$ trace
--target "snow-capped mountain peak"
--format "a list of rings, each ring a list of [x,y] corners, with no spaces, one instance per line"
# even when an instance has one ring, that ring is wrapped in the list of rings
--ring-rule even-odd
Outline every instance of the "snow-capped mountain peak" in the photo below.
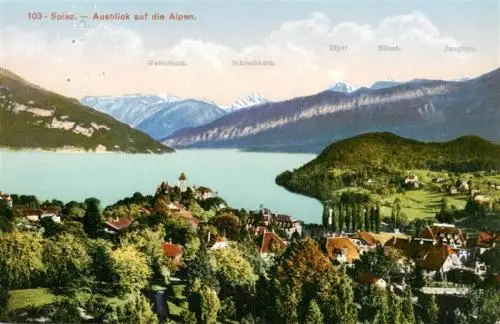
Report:
[[[251,93],[247,96],[243,97],[239,97],[227,110],[232,111],[246,108],[266,103],[270,102],[261,94],[259,93]]]
[[[182,98],[169,94],[158,94],[157,96],[164,100],[166,102],[173,102],[182,100]]]
[[[356,87],[345,81],[340,80],[336,80],[327,90],[332,91],[344,93],[348,94],[353,92],[358,88]]]

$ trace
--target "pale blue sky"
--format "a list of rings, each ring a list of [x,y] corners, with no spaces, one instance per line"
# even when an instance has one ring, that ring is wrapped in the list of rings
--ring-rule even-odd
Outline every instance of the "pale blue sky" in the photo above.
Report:
[[[227,103],[247,92],[256,91],[277,99],[319,91],[336,79],[345,79],[359,86],[385,78],[410,79],[418,77],[447,78],[478,75],[499,66],[499,2],[489,0],[469,1],[445,0],[393,1],[374,0],[326,1],[152,1],[148,2],[88,1],[0,1],[0,45],[9,45],[0,50],[2,65],[45,86],[69,95],[80,96],[87,94],[116,94],[128,92],[167,92],[182,96],[200,96]],[[195,22],[115,22],[107,25],[107,35],[122,37],[114,44],[106,44],[104,35],[98,37],[99,42],[90,43],[89,31],[98,27],[99,23],[90,21],[90,28],[74,28],[74,22],[34,21],[27,18],[27,13],[38,11],[48,14],[55,12],[70,12],[91,16],[94,12],[165,13],[175,12],[193,14],[198,18]],[[168,71],[170,76],[176,74],[177,82],[146,69],[144,74],[155,83],[142,82],[138,84],[122,83],[124,75],[142,73],[140,67],[145,57],[158,58],[182,57],[195,63],[181,71]],[[270,57],[279,63],[274,70],[266,70],[262,75],[269,83],[260,80],[256,75],[261,72],[248,68],[243,72],[221,67],[217,59],[240,57],[246,53],[253,53],[253,58]],[[393,53],[380,57],[375,51],[376,39],[391,39],[405,44],[405,50],[392,58]],[[367,47],[350,56],[330,55],[322,49],[338,39],[350,46],[351,38],[354,47]],[[441,50],[447,43],[474,47],[475,52],[467,56],[452,57]],[[94,60],[88,50],[83,49],[76,53],[67,43],[73,39],[89,42],[102,62]],[[359,40],[341,32],[332,33],[329,29],[347,22],[356,24],[348,32],[359,32]],[[68,73],[75,77],[74,86],[40,76],[47,73],[49,68],[62,81]],[[116,46],[125,46],[133,52],[118,68]],[[100,69],[109,69],[107,83],[100,79],[93,82],[89,75]],[[380,30],[380,24],[395,17],[399,20],[389,25],[402,28],[389,35],[392,30]],[[286,83],[288,79],[312,85],[300,88]],[[225,88],[225,92],[212,88],[215,80]],[[68,65],[70,61],[82,68],[69,71]],[[200,55],[209,63],[196,66]],[[42,56],[58,57],[53,63]],[[33,68],[37,62],[48,67]],[[362,37],[367,34],[371,35],[371,42]],[[200,42],[196,43],[182,44],[187,40]],[[296,22],[286,27],[285,22]],[[301,71],[296,71],[295,66],[301,66]],[[161,81],[163,88],[156,86]],[[209,67],[213,63],[213,72]]]

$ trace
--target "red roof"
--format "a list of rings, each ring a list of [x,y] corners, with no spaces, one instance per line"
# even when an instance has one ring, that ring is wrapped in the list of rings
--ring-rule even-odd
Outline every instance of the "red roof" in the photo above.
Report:
[[[346,255],[347,262],[350,263],[359,258],[359,253],[358,248],[355,243],[352,242],[349,238],[345,237],[327,237],[326,249],[330,258],[334,258],[337,253],[344,251]]]
[[[451,255],[457,253],[448,246],[443,244],[437,244],[428,247],[422,250],[419,254],[420,259],[418,261],[418,265],[424,269],[433,270],[437,270],[441,269],[447,258]]]
[[[500,233],[480,232],[477,239],[476,244],[477,246],[484,247],[489,247],[496,241],[500,241]]]
[[[120,218],[122,219],[111,220],[107,221],[106,224],[116,230],[119,231],[125,228],[126,228],[132,224],[133,220],[128,218]]]
[[[366,242],[369,246],[373,246],[377,245],[377,240],[373,234],[369,232],[360,232],[357,234],[357,238],[358,237]]]
[[[273,232],[265,232],[263,235],[263,239],[261,248],[260,252],[263,253],[271,253],[274,251],[271,251],[271,246],[279,250],[282,250],[286,248],[286,242]]]
[[[178,255],[182,255],[183,249],[181,245],[177,244],[170,243],[166,242],[167,243],[162,243],[162,247],[164,252],[164,256],[174,258],[180,256]]]

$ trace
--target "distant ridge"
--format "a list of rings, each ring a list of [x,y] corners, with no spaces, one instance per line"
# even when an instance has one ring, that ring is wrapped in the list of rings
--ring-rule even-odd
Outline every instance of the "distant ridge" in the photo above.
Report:
[[[79,103],[76,99],[70,98],[48,91],[21,78],[8,70],[0,69],[0,146],[8,148],[53,150],[146,153],[162,153],[169,152],[173,150],[142,133],[102,113],[96,111]]]
[[[388,132],[374,132],[360,135],[339,141],[328,146],[314,159],[301,167],[292,171],[285,171],[276,177],[276,183],[291,191],[314,197],[321,198],[324,193],[322,187],[325,178],[331,169],[351,170],[360,174],[367,171],[389,174],[415,169],[426,169],[438,171],[465,172],[479,171],[500,170],[500,145],[491,142],[476,136],[465,136],[446,142],[431,142],[427,143],[401,137]]]

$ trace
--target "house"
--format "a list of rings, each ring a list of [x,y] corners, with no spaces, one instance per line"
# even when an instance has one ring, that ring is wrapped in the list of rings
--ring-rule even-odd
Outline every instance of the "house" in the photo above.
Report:
[[[127,228],[135,221],[129,218],[116,218],[111,220],[106,221],[105,226],[105,232],[111,234],[117,234],[123,230]]]
[[[174,244],[171,242],[165,242],[163,243],[162,244],[162,248],[165,256],[173,261],[174,263],[179,264],[182,262],[183,248],[182,246],[178,244]]]
[[[360,251],[358,247],[350,238],[346,237],[327,237],[326,248],[328,255],[332,260],[336,260],[340,263],[345,263],[352,264],[355,260],[359,259]]]
[[[296,231],[300,236],[302,233],[302,221],[295,219],[291,216],[283,214],[273,213],[267,208],[262,207],[260,211],[260,223],[256,226],[263,226],[268,227],[272,225],[286,232],[289,239]]]
[[[287,244],[283,239],[273,232],[265,231],[263,235],[262,243],[261,247],[260,252],[262,256],[266,256],[275,254],[275,253],[283,250],[286,248]]]
[[[210,250],[215,250],[227,248],[229,247],[229,241],[224,237],[222,238],[217,238],[210,248]]]
[[[450,224],[432,224],[434,225],[427,226],[419,237],[430,240],[435,240],[438,242],[449,245],[453,248],[465,248],[467,240],[466,234],[461,231],[461,229]]]
[[[60,217],[61,212],[61,208],[57,207],[49,207],[41,209],[40,218],[41,219],[48,217],[52,219],[55,222],[61,222]]]
[[[419,188],[419,179],[417,175],[415,175],[411,174],[411,175],[406,176],[404,180],[404,185],[408,187]]]
[[[41,210],[39,209],[22,209],[22,214],[24,218],[30,221],[36,221],[36,222],[40,220]]]
[[[356,278],[356,282],[357,282],[362,285],[370,285],[379,288],[384,289],[387,287],[387,283],[384,279],[376,277],[373,273],[372,273],[368,271],[361,274],[357,277]]]
[[[458,190],[461,192],[468,192],[469,190],[469,185],[468,183],[464,181],[461,181],[457,183],[458,187]]]
[[[452,195],[457,195],[459,193],[457,187],[455,185],[451,185],[449,189],[449,194]]]
[[[372,233],[368,232],[363,232],[359,231],[351,237],[351,241],[356,244],[359,250],[360,254],[361,254],[367,251],[376,247],[378,242],[374,235]]]
[[[169,211],[173,213],[173,216],[178,216],[176,217],[182,218],[188,221],[196,228],[199,224],[199,220],[195,217],[193,216],[191,212],[183,207],[180,203],[176,202],[172,203],[172,202],[166,207],[170,210]]]
[[[357,238],[363,241],[365,245],[371,248],[377,247],[376,246],[378,242],[376,238],[373,234],[369,232],[364,231],[362,232],[356,232],[358,233],[354,236]]]
[[[438,273],[445,279],[447,272],[453,269],[460,268],[462,267],[462,263],[453,249],[448,245],[440,243],[436,243],[431,246],[425,248],[420,251],[419,252],[416,258],[416,265],[422,268],[424,276],[429,277],[433,277]]]
[[[500,233],[486,232],[479,232],[479,233],[475,241],[474,242],[473,241],[475,250],[474,253],[477,257],[481,255],[485,252],[496,246],[496,244],[500,244]]]
[[[491,198],[487,196],[479,194],[476,194],[474,197],[474,201],[479,204],[482,205],[486,206],[491,209],[493,205],[493,202]]]
[[[11,194],[5,194],[1,192],[0,193],[0,201],[2,201],[6,204],[8,208],[12,208],[13,206],[13,201],[10,195]]]
[[[196,199],[201,200],[205,200],[207,199],[216,197],[216,193],[211,189],[207,187],[201,186],[199,187],[194,187],[195,197]]]
[[[60,217],[61,209],[58,207],[48,207],[46,208],[26,209],[22,209],[22,214],[24,218],[28,220],[37,222],[43,218],[49,217],[50,218],[55,222],[61,222]]]
[[[394,236],[388,240],[384,244],[384,249],[392,248],[398,250],[403,253],[406,257],[411,259],[415,258],[420,251],[426,248],[435,244],[435,241],[431,239],[416,238],[406,237],[408,238],[402,237]]]
[[[174,203],[170,202],[167,207],[170,212],[180,212],[182,207],[183,206],[179,203]]]

